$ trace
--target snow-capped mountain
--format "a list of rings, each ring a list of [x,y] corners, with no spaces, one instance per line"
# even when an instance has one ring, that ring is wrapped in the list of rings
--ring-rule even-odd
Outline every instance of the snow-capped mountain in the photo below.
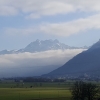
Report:
[[[39,40],[37,39],[36,41],[32,42],[24,48],[23,49],[15,50],[17,51],[13,50],[9,51],[8,50],[4,50],[0,51],[0,54],[10,54],[17,53],[30,52],[30,53],[37,52],[45,51],[50,50],[55,50],[62,49],[60,50],[71,49],[85,49],[89,48],[85,46],[83,47],[72,47],[67,45],[63,43],[60,43],[57,39],[55,40],[49,39],[51,40]]]
[[[66,49],[70,49],[70,46],[64,44],[59,42],[58,40],[47,40],[43,41],[37,40],[33,42],[32,42],[27,46],[23,49],[18,51],[25,52],[38,52],[50,50],[54,50],[63,49],[61,50]]]

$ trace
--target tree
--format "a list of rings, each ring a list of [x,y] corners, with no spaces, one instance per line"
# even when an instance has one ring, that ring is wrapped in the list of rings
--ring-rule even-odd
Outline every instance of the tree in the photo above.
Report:
[[[86,96],[85,92],[85,88],[83,87],[85,87],[85,83],[81,81],[76,81],[78,82],[75,82],[71,90],[72,95],[72,99],[75,100],[84,100],[85,98],[85,94]]]
[[[96,84],[88,83],[86,85],[86,92],[87,96],[85,96],[89,99],[87,100],[94,100],[97,96],[98,98],[98,94],[100,93],[98,86]]]
[[[99,93],[99,89],[96,84],[88,83],[80,81],[76,81],[78,82],[75,82],[71,90],[72,95],[72,99],[75,100],[94,100],[95,97],[98,96]]]

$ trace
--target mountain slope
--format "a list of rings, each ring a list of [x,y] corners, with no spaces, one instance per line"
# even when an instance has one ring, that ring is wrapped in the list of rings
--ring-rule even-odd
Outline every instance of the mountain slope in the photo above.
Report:
[[[100,41],[99,41],[92,46],[91,47],[90,49],[79,54],[70,60],[61,67],[53,71],[46,75],[47,76],[80,76],[86,74],[93,76],[100,76]]]

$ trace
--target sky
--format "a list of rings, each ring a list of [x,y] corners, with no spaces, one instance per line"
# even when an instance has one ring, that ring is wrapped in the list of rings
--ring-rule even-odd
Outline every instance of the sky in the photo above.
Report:
[[[96,42],[100,39],[100,0],[0,0],[0,50],[7,49],[11,50],[14,49],[19,49],[23,48],[31,42],[36,40],[37,39],[41,40],[52,39],[57,39],[61,42],[71,46],[79,46],[77,47],[86,46],[90,46]]]

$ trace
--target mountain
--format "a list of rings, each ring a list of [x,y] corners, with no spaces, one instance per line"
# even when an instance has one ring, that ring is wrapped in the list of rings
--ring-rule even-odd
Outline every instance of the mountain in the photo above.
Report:
[[[93,77],[98,76],[96,77],[100,77],[100,39],[98,42],[91,46],[88,50],[81,53],[77,55],[62,66],[51,72],[45,75],[42,76],[57,77],[63,77],[61,76],[66,77],[77,77],[81,76],[86,75]]]
[[[71,47],[69,46],[59,42],[58,40],[47,40],[43,41],[37,40],[33,42],[32,42],[23,49],[18,51],[25,52],[39,52],[43,51],[52,50],[64,49],[68,49]]]
[[[9,51],[8,50],[4,50],[0,51],[0,54],[12,54],[17,53],[30,52],[31,53],[44,51],[51,50],[55,50],[62,49],[60,50],[71,49],[85,49],[89,48],[85,46],[83,47],[72,47],[67,45],[63,43],[60,43],[57,39],[53,40],[49,39],[51,40],[43,40],[45,41],[41,40],[41,41],[37,39],[36,41],[32,42],[24,48],[23,49],[15,50],[17,51],[13,50]]]
[[[16,51],[12,50],[5,50],[7,49],[0,51],[0,55],[5,54],[9,54],[16,53]]]

